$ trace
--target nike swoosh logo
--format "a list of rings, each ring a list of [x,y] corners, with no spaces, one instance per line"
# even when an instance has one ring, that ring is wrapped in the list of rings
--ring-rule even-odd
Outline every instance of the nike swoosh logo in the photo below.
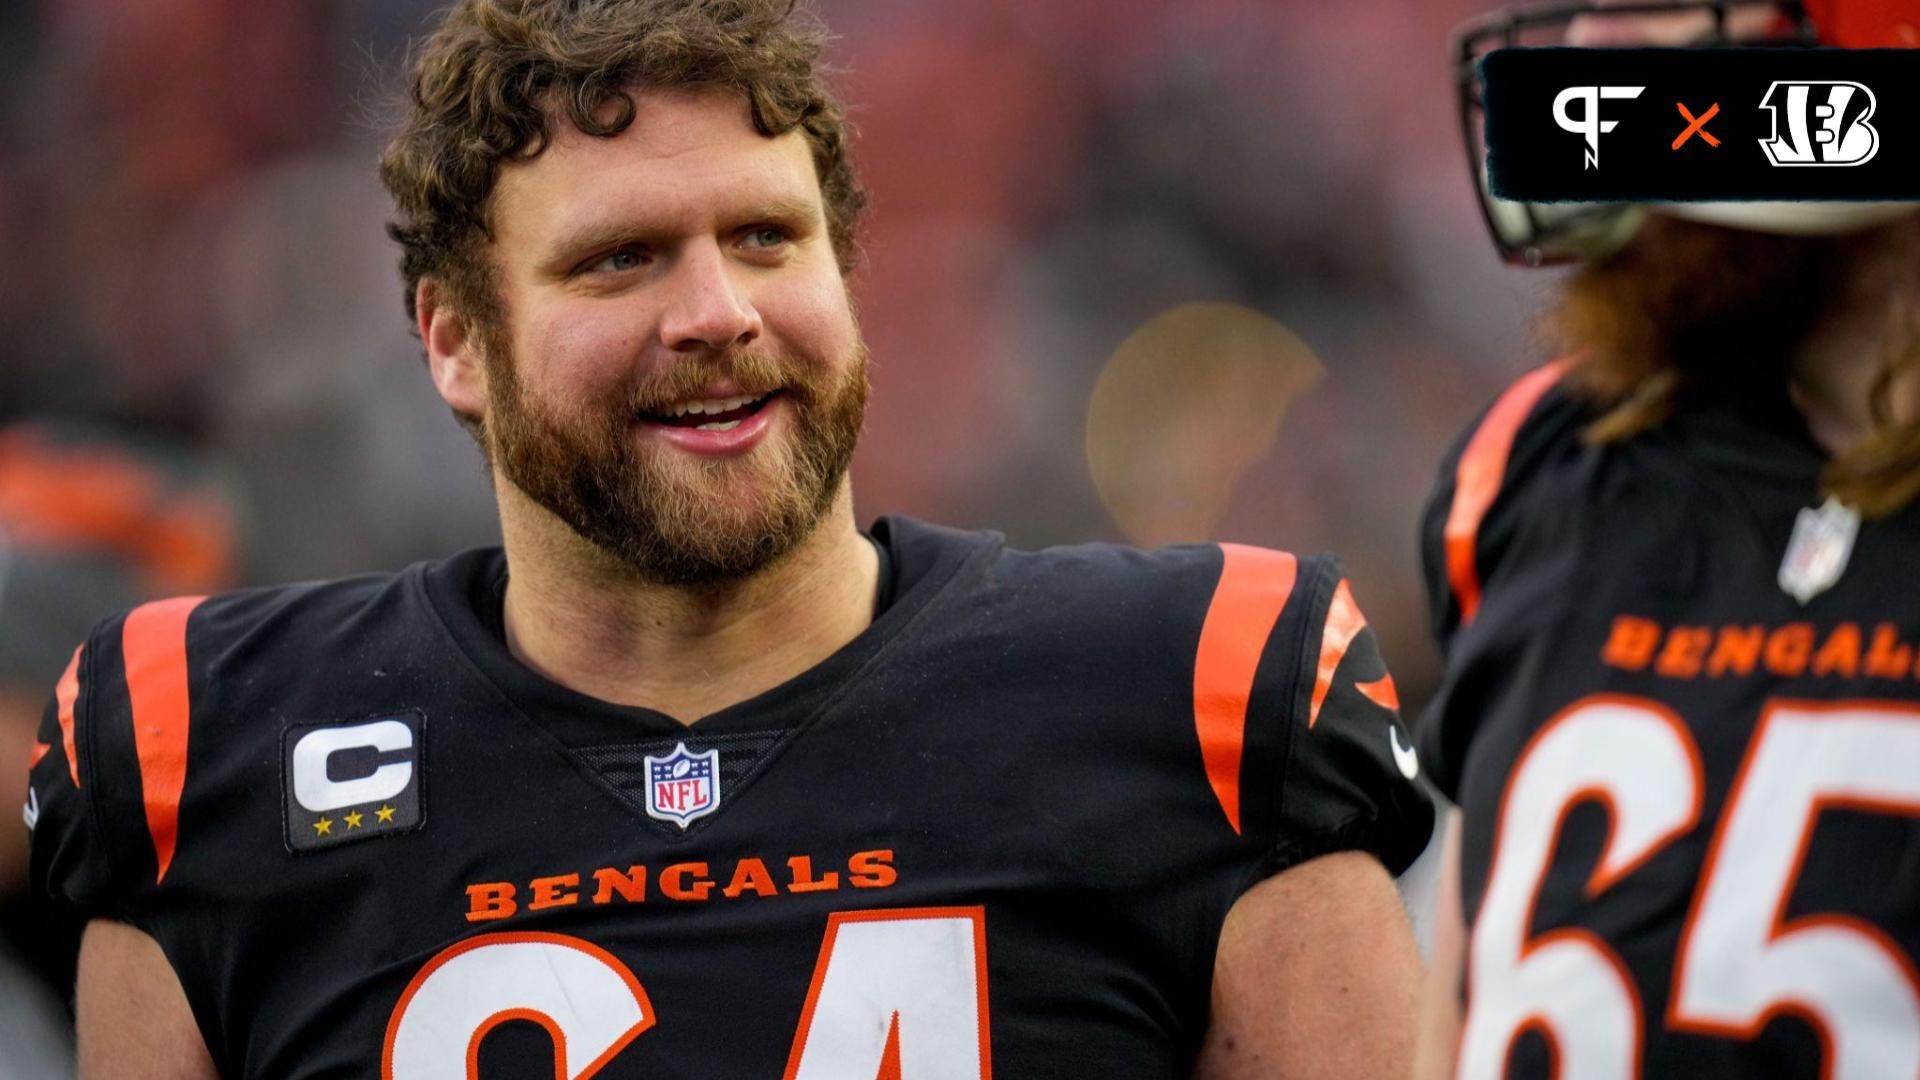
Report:
[[[1390,724],[1389,730],[1391,749],[1396,766],[1405,779],[1414,780],[1420,771],[1417,753],[1414,748],[1405,745],[1401,742],[1399,728]]]
[[[37,799],[37,793],[29,786],[26,803],[23,808],[23,818],[27,827],[30,831],[36,827],[39,814],[39,809]]]

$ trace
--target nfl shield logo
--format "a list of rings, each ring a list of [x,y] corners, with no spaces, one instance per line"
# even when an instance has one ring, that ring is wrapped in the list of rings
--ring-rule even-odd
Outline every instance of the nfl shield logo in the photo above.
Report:
[[[1820,509],[1804,508],[1799,511],[1794,530],[1778,573],[1778,585],[1804,605],[1814,596],[1828,589],[1840,579],[1850,559],[1860,522],[1857,512],[1832,497]]]
[[[698,754],[691,753],[682,741],[665,757],[646,756],[644,762],[647,778],[647,813],[656,819],[674,822],[684,829],[693,821],[714,811],[718,806],[721,794],[718,768],[719,750],[715,748]]]

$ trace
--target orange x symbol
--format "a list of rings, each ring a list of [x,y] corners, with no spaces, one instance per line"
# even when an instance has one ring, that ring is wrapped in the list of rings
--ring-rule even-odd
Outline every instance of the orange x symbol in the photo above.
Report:
[[[1677,110],[1690,124],[1671,144],[1671,149],[1677,150],[1692,136],[1697,133],[1706,143],[1713,147],[1718,147],[1721,142],[1705,129],[1704,125],[1719,112],[1719,104],[1715,103],[1697,118],[1690,112],[1684,104],[1676,103]]]

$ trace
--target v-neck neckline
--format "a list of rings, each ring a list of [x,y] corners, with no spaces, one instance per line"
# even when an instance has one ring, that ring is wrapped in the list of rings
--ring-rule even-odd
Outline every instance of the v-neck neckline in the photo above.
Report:
[[[608,702],[557,683],[525,666],[508,651],[502,627],[502,597],[508,569],[504,551],[498,547],[469,550],[429,569],[424,578],[428,599],[457,647],[482,677],[522,714],[569,747],[605,742],[612,732],[628,738],[712,735],[799,727],[853,682],[954,582],[961,570],[998,547],[997,536],[930,528],[904,519],[881,518],[868,533],[884,553],[879,607],[872,622],[851,640],[817,664],[784,683],[686,724],[653,708]]]

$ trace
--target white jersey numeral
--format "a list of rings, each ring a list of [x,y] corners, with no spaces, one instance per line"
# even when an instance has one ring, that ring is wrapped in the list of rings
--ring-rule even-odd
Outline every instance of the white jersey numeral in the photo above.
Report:
[[[836,913],[830,920],[784,1080],[836,1080],[847,1077],[889,1076],[910,1080],[979,1080],[988,1075],[984,916],[981,908]]]
[[[482,1039],[498,1025],[515,1020],[530,1020],[546,1028],[554,1044],[557,1076],[572,1080],[591,1078],[618,1052],[654,1023],[653,1011],[640,984],[620,961],[593,944],[576,938],[546,933],[485,934],[459,942],[438,954],[417,975],[400,1000],[388,1028],[382,1066],[384,1080],[471,1080]]]
[[[985,1080],[992,1074],[986,989],[984,908],[845,911],[831,916],[785,1072],[786,1080],[874,1076],[906,1080]],[[448,947],[426,964],[401,996],[388,1025],[382,1064],[382,1080],[472,1080],[484,1036],[503,1023],[520,1019],[540,1024],[553,1040],[557,1076],[572,1080],[590,1079],[656,1021],[643,985],[623,963],[601,948],[580,939],[551,933],[483,934]]]
[[[1920,1077],[1920,982],[1911,959],[1881,930],[1853,917],[1825,914],[1786,920],[1786,907],[1820,812],[1828,808],[1920,816],[1920,710],[1843,704],[1775,702],[1768,707],[1729,800],[1731,809],[1719,826],[1681,944],[1670,1027],[1737,1038],[1754,1037],[1774,1012],[1789,1008],[1809,1020],[1822,1034],[1828,1080],[1875,1080]]]
[[[1857,918],[1836,914],[1784,917],[1819,814],[1824,808],[1920,817],[1920,708],[1882,703],[1773,701],[1765,708],[1703,866],[1677,957],[1667,1029],[1743,1040],[1754,1038],[1776,1013],[1795,1013],[1820,1033],[1828,1080],[1920,1079],[1920,978],[1913,961],[1887,933]],[[1677,715],[1647,699],[1599,696],[1578,702],[1542,728],[1516,762],[1502,805],[1488,889],[1469,944],[1470,1001],[1457,1062],[1461,1080],[1502,1077],[1513,1040],[1530,1028],[1544,1031],[1564,1080],[1627,1080],[1640,1076],[1641,997],[1619,956],[1587,930],[1563,929],[1525,939],[1566,812],[1583,801],[1599,800],[1613,819],[1607,848],[1584,892],[1595,899],[1698,820],[1703,783],[1697,747]]]
[[[1505,794],[1488,887],[1471,939],[1468,974],[1471,999],[1462,1034],[1458,1075],[1463,1079],[1502,1077],[1512,1040],[1531,1026],[1545,1030],[1564,1080],[1628,1080],[1636,1076],[1642,1018],[1638,994],[1621,960],[1603,941],[1585,930],[1563,929],[1526,940],[1536,900],[1566,813],[1580,801],[1598,799],[1613,817],[1608,845],[1585,891],[1590,897],[1602,892],[1696,822],[1702,784],[1698,752],[1677,716],[1650,702],[1604,697],[1579,702],[1545,725],[1520,756]]]

